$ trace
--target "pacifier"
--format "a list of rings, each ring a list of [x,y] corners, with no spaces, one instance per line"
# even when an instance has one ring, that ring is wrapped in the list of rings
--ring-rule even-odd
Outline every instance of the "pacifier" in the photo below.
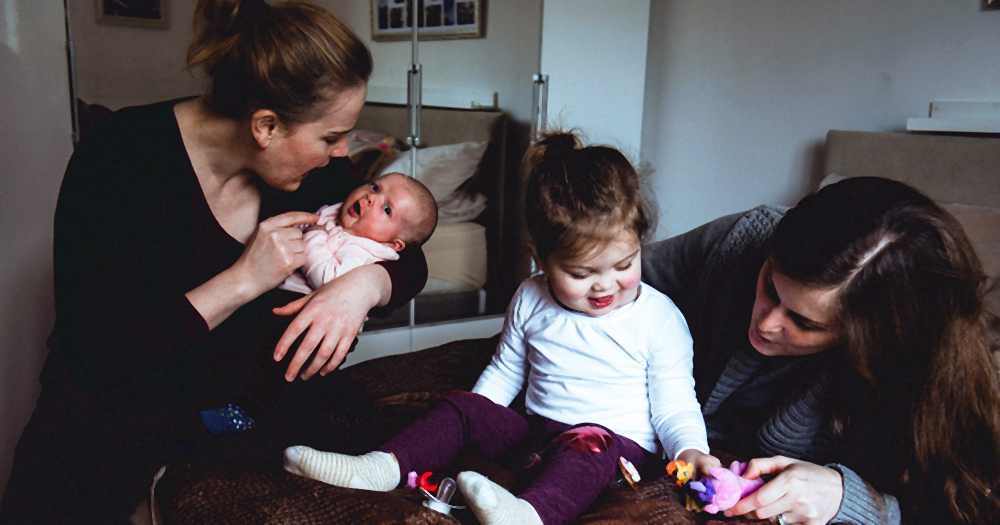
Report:
[[[427,489],[421,487],[421,490],[428,499],[422,504],[426,507],[446,515],[450,514],[450,510],[454,508],[462,509],[466,507],[451,505],[449,503],[455,492],[457,486],[455,480],[449,477],[445,477],[438,485],[436,495],[432,495]]]

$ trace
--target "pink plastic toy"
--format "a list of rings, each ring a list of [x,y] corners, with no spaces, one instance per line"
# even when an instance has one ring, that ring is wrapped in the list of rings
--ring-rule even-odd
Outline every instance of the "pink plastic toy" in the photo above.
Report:
[[[408,480],[406,486],[408,488],[414,489],[418,487],[417,481],[418,477],[417,473],[414,471],[408,472]]]
[[[747,479],[740,476],[746,471],[747,464],[734,461],[728,469],[714,467],[709,470],[709,475],[698,481],[689,482],[689,486],[703,502],[707,503],[704,508],[706,512],[715,513],[729,509],[744,497],[752,493],[766,482],[762,479]]]

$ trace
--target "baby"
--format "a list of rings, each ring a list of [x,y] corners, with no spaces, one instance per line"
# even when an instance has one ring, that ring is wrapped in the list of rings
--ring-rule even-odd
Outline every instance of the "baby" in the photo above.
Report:
[[[318,212],[319,220],[306,228],[304,234],[306,262],[301,268],[286,279],[278,288],[307,293],[356,267],[381,261],[398,259],[398,251],[411,244],[419,246],[431,236],[437,225],[437,205],[431,192],[419,181],[401,173],[389,173],[352,191],[342,203],[322,207]]]

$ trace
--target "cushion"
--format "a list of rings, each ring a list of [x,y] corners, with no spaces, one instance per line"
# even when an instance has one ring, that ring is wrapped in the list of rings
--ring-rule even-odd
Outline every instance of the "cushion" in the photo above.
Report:
[[[451,223],[467,221],[471,221],[480,215],[485,209],[487,205],[487,199],[484,195],[477,193],[473,194],[469,194],[461,190],[458,190],[451,193],[449,196],[438,202],[438,207],[439,223]]]

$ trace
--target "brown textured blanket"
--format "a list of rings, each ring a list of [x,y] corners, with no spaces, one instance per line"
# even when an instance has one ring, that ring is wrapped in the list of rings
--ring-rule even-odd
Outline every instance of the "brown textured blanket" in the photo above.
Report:
[[[186,466],[170,468],[155,487],[155,502],[166,525],[227,524],[442,524],[477,523],[470,512],[457,510],[449,517],[422,507],[419,490],[402,489],[381,493],[343,488],[327,485],[248,460],[231,462],[219,467]],[[373,398],[379,422],[391,431],[402,428],[420,416],[436,399],[454,390],[469,391],[493,354],[497,342],[495,338],[458,341],[423,351],[382,358],[358,364],[344,371]],[[703,514],[694,514],[684,509],[680,489],[667,477],[645,480],[636,491],[626,485],[605,491],[594,505],[574,523],[581,524],[620,524],[667,525],[723,523]],[[469,469],[478,471],[510,489],[518,484],[518,474],[501,466],[463,454],[446,475]],[[723,520],[730,524],[757,523],[749,520]]]

